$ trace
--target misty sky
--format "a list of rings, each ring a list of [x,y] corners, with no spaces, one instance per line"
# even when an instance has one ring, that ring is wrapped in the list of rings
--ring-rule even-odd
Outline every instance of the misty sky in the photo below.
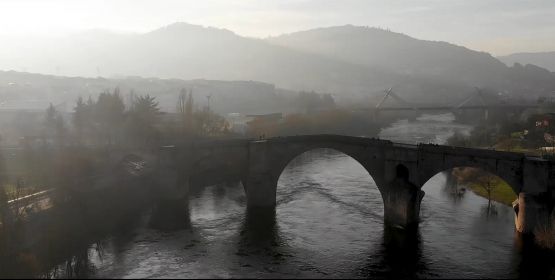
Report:
[[[447,41],[497,55],[528,51],[555,51],[555,0],[435,0],[417,1],[385,0],[381,1],[367,0],[229,0],[0,0],[0,35],[35,36],[55,36],[97,28],[128,32],[146,32],[177,21],[229,29],[241,35],[253,37],[265,37],[318,27],[349,24],[381,27],[422,39]]]

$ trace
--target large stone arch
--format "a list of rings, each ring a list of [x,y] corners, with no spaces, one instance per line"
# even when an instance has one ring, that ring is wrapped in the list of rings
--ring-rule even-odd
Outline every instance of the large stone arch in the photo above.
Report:
[[[249,206],[275,206],[276,193],[278,180],[283,171],[286,167],[293,159],[302,154],[311,150],[320,149],[331,149],[347,155],[357,161],[368,173],[373,179],[378,187],[379,191],[383,194],[384,170],[384,150],[380,143],[387,145],[391,142],[371,139],[367,141],[361,141],[360,138],[344,136],[316,135],[318,136],[302,136],[275,138],[267,140],[253,142],[249,148],[249,156],[247,172],[243,180],[243,184],[249,201]]]
[[[379,186],[383,176],[383,156],[379,154],[381,151],[370,146],[358,145],[328,142],[327,141],[317,142],[304,142],[293,143],[289,143],[286,148],[282,150],[281,147],[272,147],[277,149],[272,151],[272,176],[278,179],[289,163],[299,156],[307,152],[319,149],[328,149],[336,151],[345,155],[355,160],[363,167],[376,183]]]

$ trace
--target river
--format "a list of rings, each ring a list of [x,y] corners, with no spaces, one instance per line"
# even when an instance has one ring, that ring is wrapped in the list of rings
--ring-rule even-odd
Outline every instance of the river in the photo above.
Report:
[[[514,214],[512,208],[495,203],[495,214],[486,215],[485,208],[488,201],[470,192],[453,192],[454,186],[446,173],[440,173],[428,181],[423,189],[426,193],[422,202],[421,222],[417,233],[405,235],[401,233],[384,230],[382,198],[370,175],[354,159],[332,150],[315,150],[301,155],[288,165],[278,182],[278,201],[275,217],[269,217],[266,225],[252,225],[246,218],[244,192],[239,184],[211,186],[196,191],[190,201],[190,229],[171,232],[162,232],[147,228],[148,214],[139,219],[134,227],[92,245],[87,253],[87,276],[117,278],[229,278],[279,278],[302,277],[318,278],[369,277],[435,278],[512,278],[522,276],[535,265],[525,262],[514,231]],[[380,137],[406,143],[424,142],[443,143],[456,131],[469,134],[471,127],[455,123],[451,114],[441,115],[425,115],[412,122],[401,120],[382,130]],[[60,265],[53,277],[65,276],[66,265]]]

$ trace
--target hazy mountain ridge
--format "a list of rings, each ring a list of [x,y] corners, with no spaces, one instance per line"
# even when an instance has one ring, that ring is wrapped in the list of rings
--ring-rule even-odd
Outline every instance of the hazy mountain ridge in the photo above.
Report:
[[[406,72],[411,74],[422,71],[426,74],[442,75],[446,69],[452,71],[461,67],[460,63],[478,63],[501,69],[504,65],[487,53],[479,52],[445,42],[418,40],[407,35],[376,28],[347,25],[315,29],[288,34],[267,39],[272,43],[292,48],[334,57],[340,60],[370,66],[377,66],[390,69],[396,72]]]
[[[494,87],[500,90],[520,90],[517,84],[525,82],[518,75],[522,69],[516,70],[506,65],[489,54],[472,50],[445,42],[420,40],[406,35],[376,28],[362,27],[348,25],[315,29],[288,34],[267,39],[272,43],[298,50],[315,53],[347,62],[360,64],[365,66],[380,67],[394,72],[412,75],[427,79],[432,78],[438,78],[450,82],[461,82],[468,85],[483,87]],[[549,81],[543,81],[553,86]]]
[[[539,95],[555,90],[555,82],[552,74],[523,68],[508,67],[490,55],[447,43],[418,40],[402,34],[367,27],[343,26],[303,31],[264,40],[242,37],[228,30],[181,23],[176,23],[144,34],[129,34],[121,35],[102,31],[79,34],[59,41],[45,42],[44,46],[28,46],[19,53],[16,49],[4,60],[0,59],[0,68],[7,68],[60,75],[93,77],[100,76],[134,76],[187,79],[236,80],[253,80],[274,84],[278,87],[293,90],[312,90],[331,93],[343,98],[367,95],[394,86],[400,94],[414,99],[424,98],[441,102],[461,99],[461,94],[468,94],[477,86],[515,94]]]
[[[25,58],[32,66],[25,69],[12,68],[34,72],[64,75],[89,77],[114,75],[190,79],[239,80],[254,80],[272,83],[284,88],[339,92],[357,92],[353,88],[358,86],[369,87],[373,85],[382,88],[391,83],[388,79],[393,74],[341,62],[311,54],[291,50],[287,48],[272,45],[262,40],[240,37],[227,30],[208,28],[181,23],[177,23],[145,34],[127,35],[124,40],[103,41],[99,39],[97,44],[92,45],[66,42],[60,47],[41,50],[40,54]],[[78,42],[83,42],[82,35]]]
[[[546,69],[552,72],[555,72],[555,51],[551,52],[547,52],[525,53],[516,53],[504,56],[496,57],[500,60],[510,66],[516,63],[519,63],[523,65],[528,64],[532,64]]]

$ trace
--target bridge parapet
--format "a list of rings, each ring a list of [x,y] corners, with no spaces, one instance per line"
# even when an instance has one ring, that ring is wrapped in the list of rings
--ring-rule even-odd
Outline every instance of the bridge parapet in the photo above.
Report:
[[[432,153],[444,154],[457,155],[472,156],[482,158],[492,158],[506,160],[519,161],[523,160],[528,157],[522,153],[502,151],[483,149],[451,146],[431,144],[419,144],[418,146],[421,151]]]
[[[285,142],[289,143],[306,142],[331,142],[347,144],[360,145],[383,146],[391,146],[394,144],[392,141],[376,138],[372,138],[353,136],[349,136],[326,134],[319,135],[302,135],[294,136],[274,137],[265,140],[275,143]]]
[[[247,147],[249,143],[253,141],[254,140],[248,139],[232,139],[230,140],[219,140],[199,141],[191,142],[190,145],[191,148],[204,148],[225,147]]]

